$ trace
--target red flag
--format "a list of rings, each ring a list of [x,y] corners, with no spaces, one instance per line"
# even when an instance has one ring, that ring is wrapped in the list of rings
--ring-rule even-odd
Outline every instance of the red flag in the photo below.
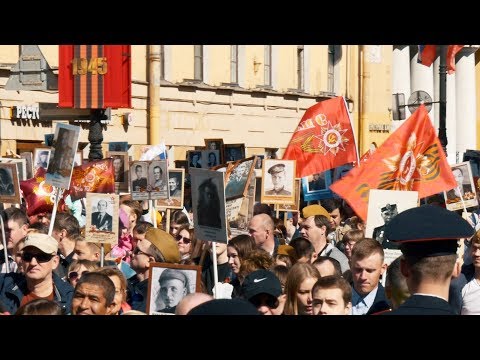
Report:
[[[24,181],[20,181],[20,187],[26,202],[27,215],[30,216],[41,213],[52,212],[55,199],[52,186],[45,183],[45,175],[46,171],[43,167],[39,167],[34,177]]]
[[[307,109],[292,137],[283,156],[283,159],[292,160],[296,160],[296,177],[303,177],[318,173],[355,161],[357,157],[355,141],[348,111],[343,97],[338,97],[320,102]]]
[[[437,45],[419,45],[418,48],[419,48],[417,62],[422,64],[426,66],[431,66],[435,59],[436,55],[436,51]],[[455,72],[455,56],[465,45],[449,45],[447,49],[447,54],[446,61],[448,74],[451,74]]]
[[[355,167],[342,179],[331,185],[330,189],[345,199],[362,219],[366,221],[369,189],[398,190],[405,190],[418,191],[420,199],[456,187],[456,182],[424,105],[422,105],[372,154],[370,159],[359,167]]]
[[[113,161],[112,157],[107,159],[93,161],[73,168],[72,178],[71,180],[70,189],[68,193],[66,191],[65,196],[69,193],[71,196],[71,200],[74,201],[86,197],[86,192],[103,193],[115,193],[115,187]]]
[[[448,74],[451,74],[455,72],[455,55],[465,46],[463,45],[452,45],[448,46],[446,63],[447,63]]]

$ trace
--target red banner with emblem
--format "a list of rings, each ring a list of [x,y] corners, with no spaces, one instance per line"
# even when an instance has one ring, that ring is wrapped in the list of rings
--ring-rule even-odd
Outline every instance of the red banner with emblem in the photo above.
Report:
[[[117,108],[131,108],[131,45],[59,45],[59,107],[90,109]]]
[[[115,185],[113,163],[113,158],[93,161],[73,168],[73,170],[70,187],[69,191],[64,194],[65,197],[70,193],[72,201],[74,201],[86,197],[86,192],[103,193],[115,193]]]
[[[330,189],[346,200],[361,219],[366,220],[369,195],[369,189],[418,191],[420,199],[456,187],[455,180],[425,106],[422,105],[376,150],[366,162],[351,170],[345,177],[331,185]]]
[[[24,181],[20,181],[20,188],[22,192],[22,195],[25,200],[26,204],[27,215],[30,216],[47,212],[52,212],[55,199],[55,197],[52,186],[45,183],[45,177],[46,171],[43,167],[39,167],[33,178]]]
[[[307,109],[296,129],[283,156],[283,159],[296,160],[296,177],[303,177],[322,172],[357,160],[357,154],[353,131],[347,107],[343,97],[338,97],[320,102]]]

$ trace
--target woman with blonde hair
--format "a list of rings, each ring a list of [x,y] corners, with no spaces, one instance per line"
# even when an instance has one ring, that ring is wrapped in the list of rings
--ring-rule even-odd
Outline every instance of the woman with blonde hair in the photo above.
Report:
[[[289,271],[285,286],[285,293],[287,297],[284,310],[284,315],[313,315],[312,296],[312,290],[313,286],[320,277],[318,270],[315,267],[308,263],[295,263]]]

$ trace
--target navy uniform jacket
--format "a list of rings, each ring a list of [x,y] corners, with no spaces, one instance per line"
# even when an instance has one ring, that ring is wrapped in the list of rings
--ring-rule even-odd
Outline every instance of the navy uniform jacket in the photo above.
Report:
[[[412,295],[401,305],[396,309],[392,311],[384,314],[387,315],[455,315],[454,311],[447,301],[437,297],[433,296],[416,295]]]

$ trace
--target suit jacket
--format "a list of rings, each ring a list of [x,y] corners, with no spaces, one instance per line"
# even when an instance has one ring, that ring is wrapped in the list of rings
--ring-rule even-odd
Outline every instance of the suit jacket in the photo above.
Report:
[[[454,311],[447,301],[434,296],[412,295],[401,305],[396,309],[392,311],[384,314],[387,315],[455,315]]]
[[[96,226],[97,230],[112,231],[112,216],[107,213],[105,213],[103,218],[104,219],[100,220],[100,212],[93,212],[92,215],[91,224]]]
[[[141,191],[142,188],[145,191],[147,187],[147,179],[145,178],[139,178],[141,179],[134,180],[132,183],[133,188],[132,191]],[[137,188],[138,186],[138,190]]]
[[[373,314],[389,310],[391,309],[391,306],[385,294],[385,290],[381,283],[379,283],[377,292],[374,301],[372,305],[369,309],[366,315],[373,315]]]

